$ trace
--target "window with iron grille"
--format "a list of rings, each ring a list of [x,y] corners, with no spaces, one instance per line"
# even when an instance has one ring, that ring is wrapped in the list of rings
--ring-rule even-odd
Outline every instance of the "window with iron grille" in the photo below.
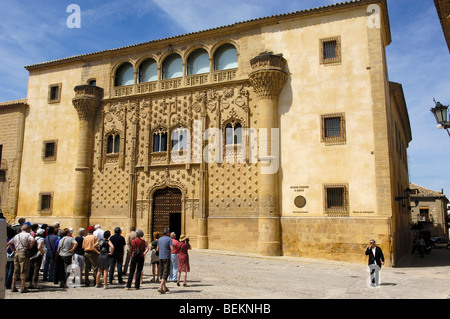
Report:
[[[332,117],[328,118],[324,118],[324,128],[325,132],[324,133],[326,138],[331,137],[339,137],[341,134],[341,118],[339,117]]]
[[[52,162],[56,161],[57,147],[57,140],[53,140],[49,141],[45,141],[43,142],[42,153],[42,159],[46,162]]]
[[[341,40],[340,36],[335,36],[337,37],[333,37],[320,40],[320,64],[338,63],[341,62]]]
[[[324,49],[323,47],[324,53],[324,59],[331,59],[336,58],[336,48],[337,44],[336,40],[331,40],[333,41],[329,41],[323,42]]]
[[[343,112],[338,114],[330,114],[321,116],[321,141],[327,145],[340,144],[345,144],[346,139],[345,116]]]
[[[44,192],[39,194],[39,198],[38,207],[39,212],[47,214],[52,212],[53,202],[53,192]]]
[[[55,84],[49,85],[48,100],[49,103],[56,103],[60,102],[61,88],[61,83],[57,83],[59,84]]]
[[[349,209],[348,208],[348,187],[344,184],[339,185],[324,185],[324,197],[325,211],[328,215],[335,216],[348,216]]]

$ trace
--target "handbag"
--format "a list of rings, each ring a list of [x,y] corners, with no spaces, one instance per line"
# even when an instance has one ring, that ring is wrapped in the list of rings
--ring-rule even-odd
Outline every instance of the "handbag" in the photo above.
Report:
[[[25,254],[26,258],[30,258],[37,254],[38,250],[37,248],[36,241],[34,243],[31,248],[26,248],[27,246],[23,244],[19,236],[19,240],[22,245],[25,249]]]
[[[26,256],[29,257],[30,258],[34,256],[38,253],[38,250],[36,241],[35,241],[31,248],[25,252]],[[29,255],[30,256],[27,256],[27,251]]]

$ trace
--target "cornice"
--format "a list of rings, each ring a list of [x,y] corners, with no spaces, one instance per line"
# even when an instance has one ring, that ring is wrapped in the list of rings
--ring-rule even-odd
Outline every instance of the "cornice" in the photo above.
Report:
[[[225,87],[234,87],[249,84],[249,79],[245,78],[247,79],[242,79],[224,82],[213,83],[209,84],[204,84],[200,86],[186,86],[174,89],[157,91],[153,92],[143,93],[128,95],[117,97],[104,98],[102,101],[104,103],[110,103],[127,100],[134,100],[148,98],[152,97],[157,98],[171,95],[182,94],[186,94],[196,92],[202,92],[207,91],[214,88],[221,89]]]

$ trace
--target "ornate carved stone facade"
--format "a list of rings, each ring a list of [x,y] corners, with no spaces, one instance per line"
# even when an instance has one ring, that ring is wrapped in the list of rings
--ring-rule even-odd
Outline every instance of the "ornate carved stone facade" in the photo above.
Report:
[[[197,153],[203,151],[208,141],[202,138],[205,130],[218,128],[225,135],[226,125],[234,121],[241,123],[244,130],[257,123],[257,116],[256,104],[250,104],[252,89],[247,82],[236,85],[225,84],[219,87],[211,87],[204,90],[192,90],[180,92],[166,93],[164,95],[111,100],[102,104],[94,125],[95,137],[92,188],[91,216],[105,223],[110,217],[121,218],[131,226],[145,226],[146,234],[151,234],[154,230],[151,224],[152,204],[154,191],[168,187],[180,189],[182,194],[183,215],[182,234],[187,233],[186,228],[197,227],[197,219],[202,218],[246,217],[258,215],[258,179],[257,164],[248,163],[248,151],[243,145],[223,145],[223,149],[213,149],[216,153],[221,154],[222,159],[206,165],[202,165],[203,159],[196,160]],[[171,134],[180,128],[185,129],[192,134],[189,148],[181,152],[172,150]],[[158,132],[168,133],[169,150],[153,153],[153,137]],[[118,153],[107,154],[107,139],[112,133],[120,136],[120,149]],[[201,145],[195,145],[193,135],[200,131]],[[207,194],[203,201],[204,213],[201,212],[201,194]],[[200,177],[203,173],[205,176],[203,184]],[[191,237],[196,240],[194,233]]]

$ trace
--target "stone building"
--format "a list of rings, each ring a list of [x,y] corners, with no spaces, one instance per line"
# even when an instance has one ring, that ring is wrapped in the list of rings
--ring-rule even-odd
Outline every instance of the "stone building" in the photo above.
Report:
[[[435,5],[439,19],[440,20],[444,35],[450,53],[450,0],[434,0]]]
[[[14,220],[17,210],[22,153],[23,137],[25,121],[27,110],[26,100],[13,100],[15,101],[4,102],[0,103],[0,193],[0,207],[6,219],[10,220]]]
[[[410,199],[412,223],[419,223],[422,227],[421,232],[427,232],[429,237],[439,237],[448,239],[449,237],[447,222],[448,212],[447,207],[449,203],[448,198],[443,193],[443,191],[439,192],[430,190],[421,186],[412,183],[410,184],[411,194]]]
[[[363,262],[368,239],[374,238],[383,249],[389,266],[407,251],[411,242],[409,229],[410,213],[395,200],[409,185],[406,150],[412,138],[402,86],[388,80],[385,48],[391,41],[387,4],[384,0],[359,0],[319,8],[253,20],[204,31],[27,66],[30,73],[27,100],[30,107],[25,128],[18,210],[15,216],[46,223],[60,221],[62,225],[76,228],[98,223],[108,230],[120,225],[126,233],[131,225],[143,229],[146,237],[166,226],[178,233],[189,235],[194,247],[257,253],[263,255],[287,255]]]

